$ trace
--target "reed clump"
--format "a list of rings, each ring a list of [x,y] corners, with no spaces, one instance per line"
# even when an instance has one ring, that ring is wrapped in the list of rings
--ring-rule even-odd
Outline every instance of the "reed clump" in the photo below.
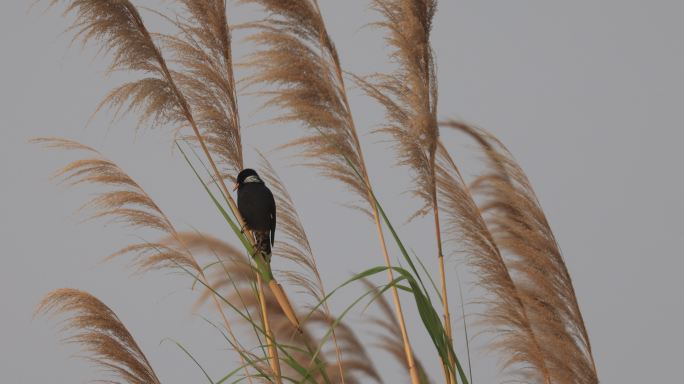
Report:
[[[132,232],[156,232],[158,239],[125,245],[107,258],[129,258],[138,274],[160,269],[180,272],[199,290],[195,311],[202,311],[209,302],[222,321],[214,325],[237,359],[215,382],[365,383],[386,381],[367,348],[379,347],[398,360],[413,384],[429,383],[438,376],[450,384],[473,382],[472,372],[467,375],[458,352],[465,345],[469,362],[468,326],[493,335],[488,348],[502,358],[504,377],[528,383],[589,384],[599,383],[589,338],[567,267],[546,217],[524,172],[504,145],[487,131],[453,120],[438,122],[437,72],[430,40],[436,0],[368,0],[381,17],[377,24],[391,49],[394,71],[363,76],[346,75],[317,0],[239,0],[234,9],[226,0],[175,0],[167,14],[149,10],[164,19],[174,32],[163,34],[149,31],[140,10],[129,0],[48,0],[48,7],[63,5],[65,13],[76,17],[70,30],[83,44],[95,44],[112,60],[108,70],[132,73],[135,77],[111,90],[97,110],[110,109],[115,119],[128,114],[137,116],[139,127],[167,127],[198,183],[233,233],[229,239],[178,229],[145,189],[114,162],[91,147],[63,138],[39,138],[32,141],[50,148],[79,152],[81,157],[58,170],[54,178],[73,186],[91,183],[102,190],[83,206],[89,218],[119,223]],[[254,241],[227,186],[245,166],[237,85],[240,80],[247,90],[257,88],[265,107],[276,112],[270,123],[302,126],[301,137],[280,147],[296,150],[306,163],[353,192],[360,207],[374,222],[383,265],[367,265],[338,287],[327,287],[319,269],[325,267],[314,251],[293,199],[273,166],[262,153],[259,172],[276,196],[278,235],[271,261],[254,251]],[[347,94],[348,77],[385,110],[386,119],[375,133],[389,137],[397,150],[397,161],[415,181],[412,196],[423,204],[415,215],[433,215],[438,272],[430,272],[402,240],[372,183]],[[61,288],[47,295],[36,311],[66,316],[64,330],[68,341],[82,345],[85,358],[97,364],[113,381],[129,383],[160,383],[152,367],[130,333],[110,308],[88,293]],[[464,321],[464,338],[455,336],[450,309],[454,276],[445,266],[445,247],[461,249],[473,279],[483,292],[481,312],[472,314],[478,321]],[[465,181],[446,144],[440,138],[440,128],[458,130],[481,146],[486,169],[471,182]],[[243,64],[251,71],[244,79],[235,79],[232,33],[236,27],[246,31],[250,52]],[[376,306],[378,314],[367,316],[378,332],[370,342],[347,316],[360,302]],[[233,27],[228,16],[243,4],[254,5],[264,17]],[[365,292],[336,313],[329,303],[351,284],[362,286]],[[436,355],[417,354],[410,341],[410,336],[428,334]],[[428,371],[418,357],[437,356],[442,367],[441,375]],[[424,328],[408,328],[404,312],[416,311]],[[387,241],[397,246],[399,263],[392,261]],[[387,282],[377,285],[369,278],[385,273]],[[284,288],[297,290],[303,295],[289,296]]]

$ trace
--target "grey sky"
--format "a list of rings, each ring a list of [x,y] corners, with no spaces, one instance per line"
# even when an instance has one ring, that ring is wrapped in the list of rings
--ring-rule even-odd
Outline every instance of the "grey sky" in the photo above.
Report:
[[[527,1],[441,1],[432,39],[438,62],[441,117],[458,117],[491,130],[502,139],[527,171],[563,249],[592,341],[600,377],[603,383],[674,382],[681,377],[684,311],[681,247],[684,188],[681,113],[684,97],[684,4],[680,1],[585,0],[569,2]],[[167,336],[185,343],[217,377],[224,372],[229,357],[215,331],[189,312],[194,296],[185,277],[160,273],[131,278],[124,260],[102,265],[99,260],[132,238],[125,229],[99,222],[79,223],[81,216],[73,213],[94,190],[57,188],[48,179],[50,173],[73,157],[28,146],[25,141],[32,136],[58,136],[76,139],[102,150],[136,178],[179,225],[223,236],[226,228],[178,155],[172,153],[168,130],[134,132],[131,119],[109,126],[107,114],[97,115],[87,129],[85,123],[103,95],[126,76],[102,77],[106,59],[92,60],[93,50],[68,49],[70,35],[59,35],[68,23],[57,12],[27,11],[29,0],[0,3],[0,133],[0,245],[0,299],[3,305],[0,333],[0,369],[5,383],[83,382],[94,376],[82,362],[67,358],[75,349],[59,345],[54,323],[31,319],[33,307],[48,290],[66,286],[88,290],[113,308],[129,327],[165,383],[199,382],[203,377],[190,360],[169,343],[158,344]],[[294,198],[313,243],[328,289],[335,286],[354,272],[382,263],[372,228],[361,215],[338,205],[350,199],[338,184],[311,175],[309,169],[288,167],[293,161],[278,152],[270,155]],[[321,6],[346,69],[359,74],[388,70],[380,32],[361,27],[376,16],[366,11],[367,1],[322,1]],[[352,103],[376,187],[396,222],[402,222],[411,208],[402,192],[409,181],[403,168],[390,168],[391,153],[379,137],[365,134],[382,119],[381,109],[354,90]],[[247,127],[246,146],[269,150],[299,133],[298,127]],[[433,243],[429,222],[420,220],[401,227],[402,235],[434,270]],[[473,355],[476,383],[499,383],[494,360],[480,351]],[[412,341],[438,381],[440,376],[429,340],[418,331]],[[252,97],[242,97],[242,122],[251,126],[264,119]],[[445,141],[470,165],[472,146],[459,136],[444,133]],[[374,353],[388,383],[398,376],[396,366]],[[350,290],[333,302],[338,312],[357,291]],[[234,8],[234,20],[245,20],[255,15],[244,8]],[[449,269],[464,272],[456,254],[450,258]],[[414,313],[409,319],[411,329],[421,328]],[[249,49],[245,44],[236,43],[238,55]],[[150,0],[134,3],[157,6],[162,1]]]

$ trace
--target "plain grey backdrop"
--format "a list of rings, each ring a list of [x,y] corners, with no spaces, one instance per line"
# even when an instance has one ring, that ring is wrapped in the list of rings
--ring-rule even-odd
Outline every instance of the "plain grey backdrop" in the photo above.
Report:
[[[507,144],[529,175],[564,252],[590,335],[602,383],[675,382],[681,380],[684,337],[682,230],[684,180],[682,176],[682,112],[684,108],[684,5],[681,1],[585,0],[569,2],[529,1],[441,1],[432,37],[438,65],[441,117],[457,117],[491,130]],[[29,12],[30,1],[13,0],[0,3],[0,347],[0,370],[3,383],[84,382],[95,376],[86,364],[68,357],[77,350],[60,344],[55,322],[32,318],[32,310],[43,294],[60,286],[88,290],[112,307],[129,327],[165,383],[202,382],[202,373],[171,343],[159,343],[168,336],[185,344],[216,378],[225,373],[234,359],[213,329],[189,310],[196,295],[185,276],[157,273],[131,277],[125,259],[102,265],[101,258],[134,239],[127,230],[100,222],[79,223],[83,216],[73,212],[95,191],[89,188],[70,190],[52,184],[48,175],[74,156],[39,149],[25,142],[33,136],[59,136],[78,140],[102,150],[138,180],[181,228],[194,228],[227,238],[227,230],[178,154],[173,152],[168,129],[136,131],[130,118],[112,125],[106,112],[85,124],[106,91],[128,77],[125,73],[103,78],[107,58],[93,59],[94,49],[69,48],[70,34],[60,35],[67,25],[57,9],[44,13],[41,6]],[[371,225],[362,215],[340,206],[351,198],[339,185],[312,174],[312,170],[290,166],[295,162],[283,152],[268,153],[294,197],[314,246],[328,289],[337,285],[352,273],[382,263]],[[390,70],[380,32],[362,26],[376,18],[364,0],[322,0],[321,7],[346,69],[359,74]],[[368,134],[382,119],[382,110],[356,90],[351,90],[353,108],[375,184],[394,221],[401,224],[415,206],[403,192],[411,181],[404,169],[392,167],[392,152],[379,136]],[[248,159],[254,159],[253,147],[268,151],[300,133],[299,127],[258,126],[266,116],[257,112],[258,100],[246,95],[240,99]],[[429,219],[400,226],[400,233],[434,271],[435,265]],[[476,383],[502,382],[495,359],[482,349],[487,340],[474,338],[473,367]],[[441,376],[429,340],[419,330],[411,335],[417,352],[438,381]],[[459,136],[445,133],[443,138],[474,173],[473,145]],[[388,383],[406,380],[388,356],[371,348],[376,364]],[[251,9],[232,6],[231,21],[243,21],[258,16]],[[457,252],[449,257],[449,272],[468,277]],[[350,289],[332,302],[338,313],[359,290]],[[407,300],[409,328],[420,330],[419,320]],[[170,1],[135,1],[165,10]],[[164,28],[163,23],[145,13],[152,29]],[[246,43],[234,42],[238,56],[250,50]],[[457,309],[457,285],[451,280],[452,306]],[[466,301],[476,298],[476,292],[465,286]]]

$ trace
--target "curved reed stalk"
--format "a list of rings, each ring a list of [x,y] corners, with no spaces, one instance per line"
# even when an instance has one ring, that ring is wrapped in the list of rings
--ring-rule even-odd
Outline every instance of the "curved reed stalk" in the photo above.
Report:
[[[259,5],[269,14],[269,18],[247,25],[257,31],[248,39],[262,48],[250,56],[247,65],[257,71],[247,81],[247,85],[262,84],[275,86],[275,90],[262,93],[268,97],[265,107],[277,107],[284,112],[272,123],[299,122],[309,129],[309,134],[286,145],[301,148],[303,158],[311,160],[310,165],[321,170],[324,175],[340,181],[367,203],[374,220],[385,264],[391,265],[384,237],[381,220],[372,192],[370,180],[349,105],[341,67],[336,49],[327,31],[316,0],[241,0],[242,3],[251,3]],[[400,325],[406,360],[410,368],[412,383],[419,382],[398,293],[396,287],[392,287],[396,316]],[[392,269],[387,268],[387,277],[390,282],[394,280]]]
[[[412,170],[413,194],[424,201],[424,206],[413,216],[424,215],[431,211],[434,218],[435,234],[439,264],[444,327],[450,343],[453,339],[443,254],[435,171],[435,156],[439,134],[439,127],[437,123],[437,99],[438,95],[435,68],[430,41],[430,35],[432,20],[436,10],[436,1],[428,0],[373,0],[373,7],[383,15],[383,20],[372,24],[387,31],[386,42],[393,50],[389,57],[397,64],[397,68],[392,74],[376,74],[363,78],[353,76],[357,84],[370,96],[378,101],[386,109],[386,121],[378,131],[388,134],[393,137],[400,165],[406,165]],[[456,378],[454,372],[443,366],[446,383],[456,383]],[[453,356],[449,362],[454,365]]]
[[[569,274],[557,242],[533,189],[523,170],[503,144],[488,132],[456,121],[446,121],[444,125],[462,131],[474,138],[481,146],[489,162],[488,172],[476,179],[472,184],[472,191],[482,199],[480,206],[493,240],[505,254],[505,259],[528,315],[533,330],[539,339],[544,360],[552,383],[570,383],[597,384],[598,380],[589,338]]]
[[[94,296],[79,290],[62,288],[51,292],[42,299],[36,310],[36,315],[40,314],[61,315],[70,314],[63,324],[62,332],[70,335],[64,341],[79,344],[83,347],[85,354],[80,356],[107,373],[108,378],[106,382],[113,380],[124,383],[133,384],[160,384],[159,379],[142,351],[131,334],[112,310]]]
[[[318,269],[315,257],[302,223],[291,197],[272,165],[263,154],[259,153],[261,160],[261,167],[260,174],[272,189],[276,200],[277,214],[285,241],[279,240],[278,246],[274,248],[274,255],[293,261],[304,270],[302,271],[284,271],[286,278],[294,285],[304,289],[307,294],[311,296],[314,301],[311,306],[323,302],[322,309],[324,315],[328,318],[332,318],[327,300],[325,302],[326,293],[324,285]],[[335,348],[339,376],[341,383],[345,384],[341,352],[338,343],[335,329],[331,329],[332,337]]]

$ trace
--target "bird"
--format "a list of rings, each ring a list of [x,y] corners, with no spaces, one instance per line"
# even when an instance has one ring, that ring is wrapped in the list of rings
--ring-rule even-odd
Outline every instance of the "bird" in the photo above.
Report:
[[[263,253],[267,262],[270,262],[271,252],[271,248],[274,244],[274,240],[276,225],[276,204],[273,194],[254,169],[246,168],[241,171],[237,176],[233,191],[237,190],[237,202],[238,210],[244,221],[244,227],[253,233],[256,247],[254,257],[259,251]]]

